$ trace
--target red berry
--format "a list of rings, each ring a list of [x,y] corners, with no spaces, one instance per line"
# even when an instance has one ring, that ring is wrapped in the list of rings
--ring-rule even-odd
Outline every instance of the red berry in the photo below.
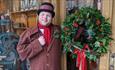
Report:
[[[67,31],[70,29],[68,27],[64,27],[64,30]]]
[[[110,42],[109,45],[112,46],[112,42]]]
[[[73,25],[74,27],[78,27],[79,26],[77,22],[74,22]]]

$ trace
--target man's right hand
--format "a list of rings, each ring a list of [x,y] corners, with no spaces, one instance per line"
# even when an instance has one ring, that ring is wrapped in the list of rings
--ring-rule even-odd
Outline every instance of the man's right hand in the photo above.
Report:
[[[43,36],[40,36],[38,39],[41,45],[44,46],[46,44],[45,39]]]

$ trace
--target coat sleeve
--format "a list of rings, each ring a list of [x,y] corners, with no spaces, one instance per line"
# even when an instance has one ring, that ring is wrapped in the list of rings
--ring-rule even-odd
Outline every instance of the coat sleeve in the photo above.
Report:
[[[33,40],[35,41],[30,42],[29,38],[29,34],[30,34],[28,30],[24,31],[20,36],[19,43],[18,41],[17,49],[19,56],[22,61],[28,58],[29,59],[30,59],[41,52],[42,51],[42,47],[38,40],[38,39]]]

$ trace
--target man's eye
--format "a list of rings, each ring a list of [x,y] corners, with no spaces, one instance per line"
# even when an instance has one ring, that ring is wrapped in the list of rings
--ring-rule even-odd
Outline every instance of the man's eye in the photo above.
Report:
[[[44,16],[44,14],[41,15]]]
[[[51,17],[51,15],[47,15],[47,17]]]

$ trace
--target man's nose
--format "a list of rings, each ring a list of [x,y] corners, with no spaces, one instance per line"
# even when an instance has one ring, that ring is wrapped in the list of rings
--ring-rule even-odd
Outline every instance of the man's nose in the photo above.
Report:
[[[48,17],[46,14],[44,17],[45,21],[47,21]]]

